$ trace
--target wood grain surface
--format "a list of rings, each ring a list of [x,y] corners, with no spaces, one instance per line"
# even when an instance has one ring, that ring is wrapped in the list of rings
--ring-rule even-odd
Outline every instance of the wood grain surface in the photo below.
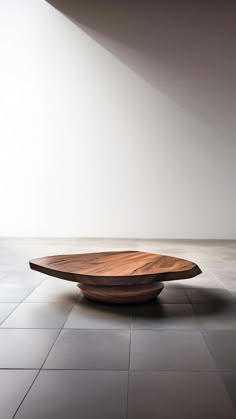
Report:
[[[105,252],[65,255],[49,256],[29,261],[31,269],[56,277],[85,284],[96,285],[111,285],[115,286],[122,285],[139,285],[159,281],[165,281],[189,278],[193,277],[201,273],[200,268],[193,262],[186,260],[169,256],[143,252],[137,251],[116,251],[112,252]]]

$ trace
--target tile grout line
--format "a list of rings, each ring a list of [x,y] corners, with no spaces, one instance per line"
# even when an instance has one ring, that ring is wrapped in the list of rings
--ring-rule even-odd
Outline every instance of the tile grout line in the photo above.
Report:
[[[225,370],[221,369],[211,369],[207,370],[193,369],[141,369],[133,369],[129,371],[132,372],[136,372],[159,373],[184,373],[189,374],[187,373],[205,374],[228,373],[236,373],[235,369],[230,370],[230,369]],[[75,368],[44,368],[43,371],[81,371],[104,372],[128,372],[128,370],[126,369],[112,369],[114,368],[108,369],[103,369]],[[1,368],[0,370],[3,371],[37,371],[41,372],[41,369],[35,368]]]
[[[130,329],[130,338],[129,353],[128,366],[128,370],[127,387],[127,393],[126,410],[126,419],[128,419],[128,412],[129,396],[129,386],[130,370],[130,363],[131,347],[131,326],[132,318],[131,316]]]
[[[217,275],[213,272],[212,274],[217,281],[219,281],[225,291],[226,290],[232,295],[234,294],[230,291],[235,291],[232,289],[228,289],[225,284],[220,280],[222,279],[217,278]]]
[[[49,351],[47,356],[38,373],[26,394],[24,398],[24,400],[33,385],[43,367],[57,340],[62,330],[85,330],[83,331],[92,330],[112,330],[116,331],[121,330],[128,330],[129,329],[92,329],[84,328],[80,329],[76,328],[64,328],[64,326],[70,314],[68,314],[68,316],[64,323],[64,324],[61,328],[53,328],[57,330],[58,330],[58,333],[56,338],[50,350]],[[131,318],[130,325],[130,336],[129,355],[128,376],[127,399],[127,418],[128,416],[128,404],[129,382],[130,362],[131,340],[132,331],[137,330],[143,331],[146,330],[162,331],[175,330],[176,332],[180,330],[185,330],[186,332],[191,330],[192,332],[192,329],[175,329],[169,329],[147,328],[143,329],[131,328],[132,323],[132,319]],[[188,299],[189,299],[192,306],[195,314],[195,308],[188,295]],[[199,328],[193,330],[200,330],[198,331],[203,332],[206,330]],[[226,288],[223,283],[222,285],[222,289]],[[14,418],[19,408],[18,406],[18,408],[14,415]],[[40,284],[34,289],[36,290],[41,284]],[[24,328],[16,328],[19,329],[26,329]],[[45,329],[43,328],[36,328],[37,329]],[[12,314],[14,311],[18,306],[13,310]],[[8,315],[7,317],[3,322],[9,317]],[[195,287],[187,287],[190,288],[190,289]],[[217,371],[211,371],[215,373]],[[25,299],[23,302],[26,303]],[[195,372],[200,372],[198,371],[192,371]],[[58,369],[53,369],[54,371]],[[36,329],[34,328],[30,328],[31,329]],[[45,369],[48,370],[52,370],[50,369]],[[156,372],[160,372],[158,371],[153,371]],[[71,310],[72,310],[74,306],[73,306]],[[2,329],[6,329],[8,328],[4,328]],[[15,328],[11,328],[9,329],[13,329]],[[186,371],[184,372],[188,372],[190,371]],[[208,372],[210,371],[206,371],[204,372]],[[76,369],[71,369],[74,370]],[[103,370],[106,371],[108,370]],[[119,370],[114,370],[117,371]],[[144,370],[139,370],[142,371]],[[177,372],[179,371],[174,371]],[[205,371],[200,371],[203,372]]]
[[[8,314],[6,318],[4,318],[4,320],[0,322],[0,328],[2,328],[2,324],[6,321],[11,314],[20,306],[21,302],[17,303],[1,303],[4,304],[17,304],[17,305],[13,310],[13,311],[12,311]]]
[[[37,373],[35,378],[31,384],[28,390],[21,401],[14,414],[12,418],[13,419],[14,419],[21,406],[26,398],[36,380],[42,370],[45,363],[49,355],[57,340],[63,328],[63,327],[67,320],[74,306],[75,305],[73,305],[61,328],[60,328],[56,338],[48,352],[48,353],[45,359]]]
[[[15,418],[15,416],[23,403],[31,389],[37,378],[42,370],[43,367],[52,349],[55,344],[62,329],[60,329],[55,339],[55,340],[49,350],[45,359],[37,373],[35,378],[31,384],[28,390],[21,401],[14,414],[12,418],[13,419]]]
[[[35,377],[29,388],[21,401],[14,414],[12,417],[12,419],[16,418],[15,417],[15,416],[19,410],[23,402],[31,389],[37,378],[38,377],[41,370],[40,368],[38,371],[38,372]]]
[[[206,332],[209,330],[200,330],[200,332],[206,345],[210,355],[213,361],[215,366],[216,366],[216,370],[217,376],[218,376],[220,381],[224,387],[225,390],[231,404],[231,405],[235,411],[235,408],[231,395],[230,395],[222,377],[221,374],[225,372],[232,372],[236,371],[234,369],[228,370],[222,370],[217,368],[217,364],[214,357],[212,352],[210,348],[204,335],[204,332]]]
[[[189,302],[192,307],[193,305],[193,304],[190,298],[186,289],[184,289],[184,291],[187,296]]]
[[[66,318],[59,331],[59,333],[58,333],[56,338],[48,353],[48,354],[45,359],[41,367],[41,369],[42,371],[43,367],[45,364],[49,355],[53,348],[57,340],[58,340],[59,336],[64,329],[63,329],[66,322],[73,309],[75,304],[74,304],[71,309],[71,310]]]
[[[236,331],[236,326],[233,328],[207,328],[201,327],[185,328],[187,327],[181,328],[169,328],[143,327],[136,327],[132,328],[132,331],[138,330],[142,331],[149,330],[161,332],[170,331],[184,331],[188,332],[197,331]],[[5,327],[0,328],[0,329],[1,330],[57,330],[62,331],[60,330],[65,330],[70,331],[68,330],[93,331],[117,331],[127,331],[130,329],[104,328],[57,328],[53,327],[49,328],[45,327]]]
[[[60,334],[62,330],[63,329],[60,329],[55,339],[55,340],[51,346],[45,358],[45,359],[42,364],[40,368],[40,372],[42,370],[45,364],[45,363],[47,360],[49,356],[49,355],[51,352],[56,342],[57,341]]]

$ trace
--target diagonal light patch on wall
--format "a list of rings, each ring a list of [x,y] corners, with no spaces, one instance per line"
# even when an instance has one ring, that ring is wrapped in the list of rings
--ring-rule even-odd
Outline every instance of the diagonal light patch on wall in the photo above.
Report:
[[[236,66],[236,57],[234,43],[236,36],[235,7],[232,3],[224,4],[224,11],[221,3],[208,1],[201,3],[182,1],[177,6],[175,1],[145,2],[130,1],[126,2],[102,1],[97,5],[92,1],[77,1],[49,0],[52,4],[65,14],[79,27],[114,56],[148,82],[156,90],[151,94],[152,100],[148,101],[146,94],[148,87],[141,90],[141,80],[134,90],[135,103],[142,101],[151,105],[142,110],[142,122],[146,113],[160,125],[171,125],[173,129],[171,136],[179,135],[181,139],[181,150],[190,148],[193,152],[176,156],[186,165],[186,159],[195,155],[193,145],[196,140],[202,151],[196,162],[200,169],[209,162],[210,167],[219,168],[221,163],[211,157],[217,155],[222,143],[225,144],[224,157],[228,161],[229,179],[234,179],[235,154],[231,152],[234,143],[236,98],[235,82]],[[212,182],[217,180],[216,171],[212,170]],[[126,88],[125,97],[131,89],[130,85]],[[144,125],[144,131],[149,132],[148,127]],[[153,140],[158,144],[158,136]],[[111,73],[107,82],[113,78]],[[190,140],[191,148],[187,147]],[[180,178],[183,183],[187,180]],[[148,137],[152,143],[153,138]]]
[[[66,15],[98,42],[160,91],[164,92],[174,101],[192,112],[202,120],[218,130],[225,128],[224,135],[232,123],[235,128],[234,110],[236,105],[235,77],[236,71],[236,57],[234,41],[236,37],[236,7],[234,3],[230,2],[226,4],[219,1],[191,2],[184,0],[177,3],[173,0],[156,2],[151,0],[146,2],[129,0],[129,1],[104,0],[98,4],[92,0],[49,0],[51,4]]]

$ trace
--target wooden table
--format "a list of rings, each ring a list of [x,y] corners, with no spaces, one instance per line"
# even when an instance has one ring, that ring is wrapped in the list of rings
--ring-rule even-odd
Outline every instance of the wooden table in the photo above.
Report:
[[[200,269],[194,262],[169,256],[136,251],[111,251],[107,252],[80,254],[50,256],[32,260],[30,262],[31,269],[56,277],[67,280],[77,282],[82,294],[89,299],[107,303],[121,304],[145,302],[155,299],[164,287],[163,281],[167,281],[190,278],[202,273]]]

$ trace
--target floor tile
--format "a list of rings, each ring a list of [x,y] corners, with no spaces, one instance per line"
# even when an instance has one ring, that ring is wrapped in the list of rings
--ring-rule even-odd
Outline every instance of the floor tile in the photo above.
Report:
[[[219,280],[226,289],[231,290],[235,290],[236,292],[236,269],[232,270],[222,270],[214,271],[214,274],[217,280]]]
[[[73,289],[71,289],[67,287],[50,287],[40,286],[35,289],[25,300],[24,302],[50,302],[54,303],[65,302],[74,303],[78,300],[79,296],[79,290],[75,283]]]
[[[137,329],[190,329],[190,330],[199,328],[199,325],[197,321],[197,317],[195,314],[191,304],[164,304],[160,305],[153,303],[145,304],[133,308],[132,324],[132,328]]]
[[[76,282],[65,280],[60,279],[60,278],[43,275],[44,280],[41,282],[40,286],[43,287],[56,289],[55,288],[69,289],[74,290],[77,286],[77,282]],[[79,292],[79,290],[77,287],[77,291]]]
[[[228,252],[222,251],[220,255],[221,260],[223,260],[223,261],[228,263],[229,262],[235,264],[236,258],[236,254],[235,250],[234,252],[226,251]]]
[[[28,285],[24,285],[12,283],[3,283],[3,285],[0,281],[0,302],[22,302],[34,289],[34,287]]]
[[[160,294],[157,298],[157,300],[161,302],[162,304],[169,303],[189,303],[189,299],[184,289],[172,288],[164,287],[163,291]]]
[[[133,330],[131,337],[131,343],[130,366],[132,370],[181,371],[211,371],[216,369],[214,362],[210,354],[206,344],[200,332],[198,331],[173,331],[139,330]]]
[[[6,328],[61,328],[66,320],[72,308],[72,304],[60,303],[21,303],[16,309],[2,324],[1,327]]]
[[[223,383],[217,373],[211,372],[154,372],[134,371],[130,373],[129,386],[128,419],[141,419],[145,418],[152,419],[171,419],[175,418],[188,419],[235,419],[235,413],[230,399],[226,391]]]
[[[233,290],[231,291],[236,291],[236,281],[234,280],[222,280],[220,281],[224,287],[225,288],[230,291]]]
[[[213,275],[209,273],[204,273],[202,274],[197,276],[193,278],[186,279],[178,281],[180,286],[184,287],[185,289],[190,288],[216,288],[220,289],[224,288],[221,282]]]
[[[221,376],[225,385],[227,391],[230,397],[236,412],[236,372],[223,372],[222,374],[221,372]]]
[[[121,371],[54,371],[41,371],[30,391],[16,414],[15,419],[63,419],[67,418],[74,419],[94,419],[98,418],[107,419],[126,419],[127,389],[128,373]]]
[[[193,304],[195,311],[196,311],[200,326],[201,329],[208,330],[236,330],[236,304],[225,305],[209,304]]]
[[[130,332],[125,330],[118,330],[114,331],[110,330],[77,330],[63,330],[62,331],[44,365],[44,368],[51,369],[83,369],[104,370],[108,369],[115,370],[128,370],[129,364]]]
[[[15,309],[18,305],[18,303],[0,303],[0,323],[2,323]]]
[[[41,367],[58,335],[59,330],[51,329],[0,329],[0,368],[19,368],[38,369]]]
[[[236,295],[236,290],[231,290],[229,291],[232,295],[235,303]]]
[[[0,259],[1,263],[0,284],[0,300],[17,302],[0,304],[0,367],[9,369],[0,370],[0,419],[11,419],[35,377],[23,391],[18,392],[18,377],[25,377],[20,373],[31,372],[37,375],[37,370],[43,363],[43,369],[27,395],[16,416],[25,419],[72,418],[91,419],[109,418],[121,419],[126,418],[127,395],[127,369],[130,363],[129,419],[149,418],[172,419],[231,419],[233,402],[236,408],[235,344],[236,322],[236,241],[204,240],[163,240],[51,239],[0,239]],[[135,305],[119,306],[94,303],[82,297],[75,283],[44,275],[29,269],[28,260],[46,255],[100,251],[125,248],[136,249],[182,257],[197,262],[203,273],[195,278],[166,282],[164,289],[155,302]],[[130,346],[130,332],[133,340]],[[28,368],[18,370],[13,368]]]
[[[0,389],[1,387],[0,396],[0,415],[1,419],[12,419],[14,414],[24,397],[30,387],[38,372],[39,371],[25,370],[0,370]]]
[[[225,280],[232,281],[236,282],[236,272],[235,268],[234,270],[224,269],[220,269],[222,270],[213,270],[213,273],[216,279],[221,280],[219,281]]]
[[[192,304],[193,303],[212,303],[225,305],[234,301],[234,298],[230,292],[224,289],[212,289],[214,288],[209,289],[203,288],[204,289],[198,288],[191,288],[185,290]]]
[[[131,322],[131,317],[129,314],[129,307],[121,306],[117,306],[94,303],[89,301],[82,300],[75,305],[66,322],[63,328],[92,329],[129,329]]]
[[[203,272],[206,268],[206,270],[220,270],[226,268],[224,267],[231,268],[233,264],[233,262],[229,261],[224,261],[219,258],[218,260],[213,260],[215,259],[209,260],[202,260],[198,262],[197,261]]]
[[[15,284],[15,285],[28,287],[33,289],[39,285],[41,284],[44,279],[44,275],[37,272],[30,271],[30,268],[29,271],[19,271],[17,270],[9,272],[10,271],[6,271],[4,277],[0,280],[0,284]]]
[[[236,370],[236,331],[229,331],[231,330],[223,331],[218,331],[207,331],[203,332],[203,335],[219,370]]]

